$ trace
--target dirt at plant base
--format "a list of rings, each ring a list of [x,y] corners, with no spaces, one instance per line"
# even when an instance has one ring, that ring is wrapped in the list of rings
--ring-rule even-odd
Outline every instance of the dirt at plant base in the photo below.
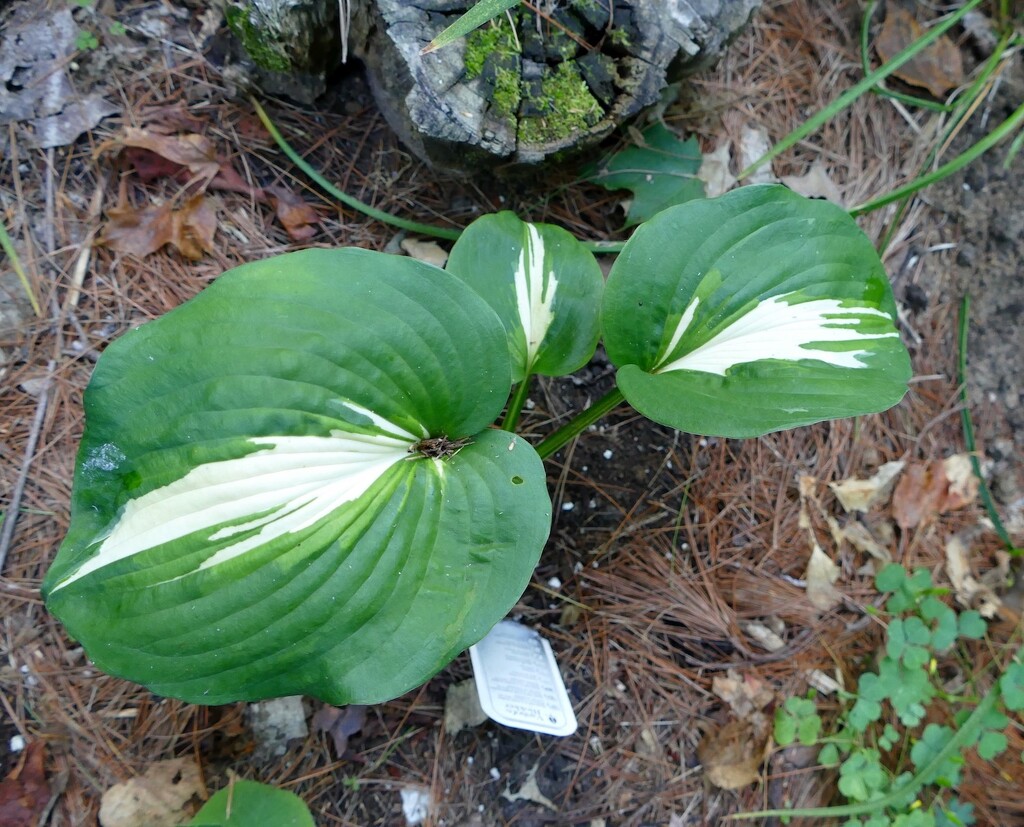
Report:
[[[763,689],[772,705],[806,690],[815,670],[851,686],[879,643],[878,626],[869,611],[878,598],[865,554],[834,544],[821,524],[815,536],[839,565],[842,604],[824,613],[807,600],[808,534],[800,525],[802,477],[827,515],[845,521],[827,483],[871,474],[885,461],[929,461],[963,451],[956,377],[956,317],[962,294],[971,294],[970,383],[972,411],[1005,521],[1019,532],[1022,425],[1020,312],[1024,231],[1020,157],[1005,171],[999,149],[915,202],[886,254],[917,376],[905,401],[890,413],[738,442],[680,434],[618,409],[547,463],[555,517],[550,544],[513,616],[542,631],[553,645],[581,726],[569,739],[543,737],[486,723],[452,735],[442,725],[446,690],[472,674],[464,655],[418,690],[372,709],[342,747],[312,724],[320,703],[303,701],[309,733],[283,744],[283,755],[259,748],[247,704],[197,708],[103,675],[41,606],[38,587],[64,533],[85,387],[98,354],[121,333],[178,305],[233,265],[307,245],[399,250],[401,234],[323,199],[276,149],[243,98],[233,96],[202,49],[218,25],[214,14],[153,1],[74,10],[74,19],[99,42],[63,67],[78,93],[98,93],[121,108],[69,145],[38,149],[19,126],[0,129],[0,207],[44,314],[36,318],[11,273],[0,273],[0,498],[6,511],[27,454],[31,462],[13,544],[0,574],[0,773],[7,774],[25,753],[21,743],[43,742],[53,803],[49,825],[95,825],[103,792],[163,759],[198,761],[208,794],[224,786],[232,772],[300,793],[322,826],[402,827],[402,789],[426,790],[437,827],[707,825],[766,804],[829,803],[835,780],[796,750],[774,750],[765,764],[751,744],[758,781],[727,792],[711,785],[697,746],[736,722],[720,681],[733,675]],[[621,197],[565,177],[516,190],[435,176],[402,148],[374,110],[358,70],[344,75],[319,111],[267,101],[270,113],[299,151],[343,189],[386,210],[428,223],[462,227],[481,213],[510,208],[529,220],[554,222],[587,239],[621,237]],[[705,152],[739,141],[749,126],[777,139],[861,77],[857,49],[858,3],[797,1],[766,10],[718,69],[696,79],[682,106],[665,110],[672,131],[697,135]],[[170,247],[140,257],[92,245],[118,207],[138,210],[173,202],[183,183],[163,176],[144,183],[103,143],[129,127],[167,128],[205,136],[247,184],[281,188],[316,212],[309,241],[296,242],[274,205],[247,192],[212,191],[213,245],[192,262]],[[868,95],[774,164],[777,175],[801,175],[821,161],[848,207],[886,191],[915,174],[928,147],[886,99]],[[954,533],[968,538],[974,574],[999,577],[1001,546],[974,503],[887,538],[885,549],[906,566],[927,566],[945,587],[943,544]],[[601,353],[573,378],[535,382],[521,430],[534,441],[610,388],[613,370]],[[1011,728],[1009,757],[990,764],[970,758],[959,794],[975,805],[980,824],[1014,824],[1024,817],[1018,786],[1021,734]],[[945,157],[970,144],[1023,100],[1019,55],[1002,75],[1000,88]],[[981,672],[1015,632],[1005,617],[970,655]],[[0,38],[13,13],[49,14],[49,7],[25,1],[0,9]],[[891,211],[861,219],[871,239],[882,236]],[[37,448],[27,449],[40,410]]]

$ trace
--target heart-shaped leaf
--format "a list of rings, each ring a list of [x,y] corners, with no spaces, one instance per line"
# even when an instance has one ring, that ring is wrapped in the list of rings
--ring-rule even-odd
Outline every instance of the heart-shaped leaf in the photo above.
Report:
[[[599,335],[599,319],[603,278],[595,257],[568,232],[554,225],[525,223],[509,211],[482,217],[468,226],[454,246],[445,268],[471,286],[497,313],[506,327],[512,363],[512,381],[519,382],[532,373],[554,376],[568,375],[586,363],[594,355]]]
[[[101,668],[164,694],[206,704],[306,693],[336,705],[382,701],[419,684],[486,633],[522,595],[548,533],[550,509],[541,462],[527,442],[487,427],[501,411],[510,388],[506,335],[497,317],[469,288],[442,270],[411,259],[350,249],[305,251],[250,264],[224,275],[191,302],[124,336],[104,352],[85,396],[87,423],[78,458],[69,533],[43,585],[49,607]]]
[[[315,823],[305,802],[292,792],[253,781],[238,779],[212,796],[189,823],[189,827],[250,827],[257,824],[273,825],[277,827],[315,827]]]
[[[612,269],[605,290],[602,319],[608,356],[619,369],[617,379],[621,392],[636,409],[653,420],[689,432],[730,437],[748,437],[828,419],[881,411],[897,403],[905,393],[911,364],[894,326],[895,307],[885,271],[872,245],[846,213],[828,202],[807,200],[776,184],[742,188],[715,199],[693,201],[666,210],[636,230]]]

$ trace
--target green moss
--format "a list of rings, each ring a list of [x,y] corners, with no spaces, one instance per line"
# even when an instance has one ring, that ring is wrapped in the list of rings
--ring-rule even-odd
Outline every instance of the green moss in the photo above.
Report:
[[[628,48],[632,45],[629,33],[625,28],[612,28],[608,33],[608,38],[610,42],[622,48]]]
[[[249,7],[241,8],[229,5],[225,12],[226,20],[230,29],[257,66],[271,71],[288,72],[291,68],[291,62],[280,47],[263,39],[259,29],[252,23]]]
[[[517,113],[521,98],[521,86],[520,77],[518,73],[509,69],[499,68],[495,75],[495,84],[492,96],[492,101],[495,113],[501,118],[513,118]]]
[[[520,124],[519,138],[522,143],[531,144],[547,143],[564,139],[597,123],[603,115],[603,110],[590,91],[575,65],[563,62],[555,70],[546,72],[541,82],[541,96],[532,102],[543,113],[535,117],[523,118]]]
[[[464,57],[464,64],[466,72],[466,78],[470,80],[479,76],[482,72],[488,57],[493,54],[501,56],[517,56],[520,52],[518,44],[512,34],[510,27],[500,23],[496,25],[489,25],[474,30],[467,36]]]

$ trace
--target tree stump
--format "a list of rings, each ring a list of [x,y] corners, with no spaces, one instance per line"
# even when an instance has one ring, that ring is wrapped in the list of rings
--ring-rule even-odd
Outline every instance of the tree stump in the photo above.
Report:
[[[435,168],[459,172],[506,169],[561,158],[594,145],[646,107],[658,101],[661,91],[670,83],[719,59],[730,40],[744,27],[762,0],[532,0],[497,18],[464,38],[427,55],[420,52],[433,38],[475,3],[471,0],[348,0],[351,11],[348,51],[363,60],[379,108],[406,145]],[[315,19],[337,21],[337,0],[251,0],[249,14],[250,32],[262,24],[253,11],[257,6],[265,22],[268,7],[303,7],[324,4]]]

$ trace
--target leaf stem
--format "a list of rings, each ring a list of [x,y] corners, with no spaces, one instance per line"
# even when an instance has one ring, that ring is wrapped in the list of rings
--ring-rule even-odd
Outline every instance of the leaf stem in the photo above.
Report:
[[[347,194],[329,182],[291,146],[256,99],[250,96],[250,100],[258,117],[281,151],[306,175],[325,192],[342,203],[376,220],[411,232],[452,241],[457,240],[463,229],[439,227],[401,218],[371,206]],[[582,246],[592,253],[603,254],[619,253],[623,248],[626,241],[581,241]]]
[[[589,407],[578,414],[535,447],[542,460],[546,459],[557,451],[592,424],[624,402],[625,398],[619,389],[615,387]]]
[[[741,180],[818,129],[839,112],[848,107],[863,94],[876,86],[878,82],[889,76],[936,40],[969,12],[980,4],[983,0],[970,0],[941,23],[903,49],[888,62],[866,76],[833,102],[775,144],[769,151],[756,160],[738,175]]]
[[[342,203],[374,219],[409,231],[450,240],[456,240],[462,232],[458,229],[444,228],[420,223],[395,216],[371,206],[347,194],[329,182],[300,155],[294,149],[285,139],[254,96],[249,98],[260,120],[285,155],[304,173],[327,193]]]
[[[508,404],[507,414],[501,426],[504,431],[514,432],[526,401],[532,376],[528,373],[524,378],[517,386]]]

